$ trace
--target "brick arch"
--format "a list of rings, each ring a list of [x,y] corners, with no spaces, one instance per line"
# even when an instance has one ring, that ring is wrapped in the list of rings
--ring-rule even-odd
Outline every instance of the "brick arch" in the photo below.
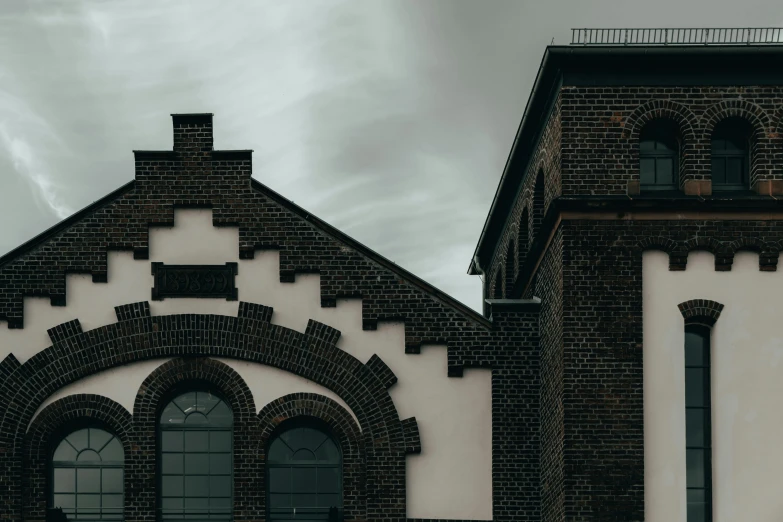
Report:
[[[704,299],[694,299],[679,304],[678,307],[685,321],[685,324],[701,324],[712,327],[718,319],[724,307],[724,305],[715,301]]]
[[[518,255],[517,264],[517,270],[521,269],[528,252],[530,239],[529,220],[529,212],[528,207],[526,204],[521,215],[517,230],[518,234],[517,241],[518,247],[517,251]]]
[[[262,460],[266,461],[266,452],[270,438],[276,430],[293,419],[307,417],[319,419],[329,427],[341,448],[343,457],[343,482],[344,520],[367,520],[364,442],[359,429],[350,413],[332,399],[314,393],[294,393],[276,399],[268,404],[259,412],[260,434],[258,450]]]
[[[518,251],[516,230],[512,227],[511,233],[508,237],[508,241],[505,258],[504,281],[504,298],[511,298],[512,290],[517,276],[518,264],[517,266]]]
[[[640,105],[626,118],[623,128],[623,138],[633,142],[637,142],[643,127],[652,121],[658,119],[671,119],[678,125],[684,144],[693,144],[696,140],[696,133],[695,129],[699,121],[695,114],[686,106],[673,101],[656,99]]]
[[[126,479],[134,485],[133,496],[126,496],[126,505],[148,510],[155,507],[157,500],[157,434],[160,412],[171,397],[171,391],[181,385],[192,383],[213,389],[230,405],[233,415],[233,440],[234,498],[254,498],[263,487],[262,463],[256,450],[259,428],[252,392],[238,373],[224,363],[203,357],[172,359],[158,367],[144,380],[137,393],[133,409],[134,429],[134,458]],[[258,513],[258,507],[250,503],[234,502],[233,520],[257,520],[264,516]]]
[[[759,106],[746,100],[736,99],[732,100],[725,100],[708,107],[704,112],[701,117],[702,126],[705,136],[709,139],[716,125],[721,121],[730,117],[738,117],[743,119],[750,123],[754,130],[755,139],[764,139],[771,130],[770,119],[765,110]]]
[[[79,320],[69,321],[48,331],[53,344],[21,365],[12,355],[0,362],[0,373],[4,378],[0,385],[0,424],[5,427],[0,432],[0,489],[12,500],[3,511],[21,519],[22,446],[25,430],[39,405],[55,391],[82,378],[115,367],[137,361],[168,357],[202,357],[215,356],[269,365],[298,375],[326,387],[343,399],[359,420],[367,456],[367,512],[393,519],[404,519],[406,511],[405,455],[415,450],[414,440],[418,438],[415,418],[401,420],[387,389],[397,380],[380,358],[375,355],[365,364],[336,346],[340,331],[311,320],[303,333],[270,323],[272,308],[241,302],[238,317],[192,314],[151,317],[147,302],[116,307],[118,322],[83,333]],[[139,522],[156,520],[153,499],[129,491],[125,494],[137,499],[130,506]],[[248,506],[242,513],[256,513],[257,508]],[[258,518],[235,517],[236,522]]]
[[[652,121],[664,119],[672,121],[679,130],[679,137],[681,141],[678,162],[678,182],[681,187],[692,174],[695,157],[694,153],[697,140],[696,127],[699,121],[693,112],[687,107],[679,103],[669,100],[651,100],[635,109],[626,119],[623,129],[623,137],[631,144],[630,149],[631,164],[638,181],[639,157],[639,149],[638,145],[643,128]]]
[[[65,434],[66,429],[79,423],[93,422],[113,433],[122,443],[126,458],[131,454],[132,434],[132,416],[123,406],[103,396],[90,394],[73,394],[58,400],[44,408],[32,423],[24,438],[24,472],[23,485],[24,497],[23,502],[25,519],[45,520],[49,488],[49,460],[52,447],[56,440]],[[124,487],[126,491],[132,488],[126,471]]]

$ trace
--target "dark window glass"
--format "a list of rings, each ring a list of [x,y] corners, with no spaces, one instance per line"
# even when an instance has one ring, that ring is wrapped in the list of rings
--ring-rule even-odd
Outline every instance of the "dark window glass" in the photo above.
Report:
[[[645,126],[640,135],[640,185],[642,190],[671,190],[678,188],[678,167],[679,145],[677,140],[678,128],[673,121],[663,119],[652,122]]]
[[[208,391],[189,391],[176,397],[162,410],[160,421],[160,508],[162,520],[212,520],[221,521],[230,520],[232,516],[232,453],[233,419],[231,411],[225,401]]]
[[[688,522],[709,522],[711,518],[711,473],[711,450],[710,365],[710,330],[704,326],[691,325],[686,327],[685,336],[685,392],[686,426],[686,458],[687,518]]]
[[[295,425],[278,434],[269,445],[267,471],[268,520],[328,520],[329,508],[334,507],[342,510],[342,460],[339,448],[327,431],[311,425]]]
[[[121,444],[115,436],[104,430],[97,428],[83,428],[70,433],[59,442],[52,454],[52,473],[50,498],[52,507],[62,508],[67,517],[72,520],[120,520],[123,516],[123,474],[124,452]]]
[[[711,145],[712,183],[713,190],[739,190],[749,188],[750,146],[750,139],[752,135],[752,128],[744,119],[731,117],[721,121],[715,128],[712,136]]]

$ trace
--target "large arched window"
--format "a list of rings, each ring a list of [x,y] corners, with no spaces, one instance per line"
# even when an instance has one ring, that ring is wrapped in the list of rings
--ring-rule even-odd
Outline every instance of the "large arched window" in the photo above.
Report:
[[[51,497],[51,507],[62,509],[64,514],[71,520],[121,520],[123,516],[123,475],[124,453],[122,445],[114,435],[96,426],[73,431],[59,441],[52,455]]]
[[[227,403],[211,392],[198,390],[182,393],[168,403],[160,415],[159,452],[159,505],[162,520],[230,520],[232,516],[232,455],[233,415]]]
[[[329,520],[330,511],[342,513],[342,457],[339,447],[326,429],[317,422],[293,423],[271,439],[267,454],[267,520],[271,522],[282,520],[298,519],[303,520]]]
[[[750,151],[752,128],[748,122],[741,118],[731,117],[723,120],[714,127],[711,143],[712,190],[741,190],[749,188]]]
[[[647,124],[641,131],[639,148],[640,162],[640,190],[673,190],[678,188],[679,153],[678,130],[676,122],[665,119],[657,119]]]

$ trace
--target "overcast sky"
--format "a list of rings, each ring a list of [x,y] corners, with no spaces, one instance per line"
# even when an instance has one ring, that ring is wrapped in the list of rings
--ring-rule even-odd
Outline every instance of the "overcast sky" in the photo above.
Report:
[[[481,309],[480,280],[466,273],[546,45],[568,43],[571,27],[783,26],[783,6],[777,1],[647,0],[430,1],[426,0],[278,1],[156,1],[1,0],[0,13],[0,255],[134,178],[132,149],[166,150],[172,147],[171,112],[214,112],[215,149],[254,149],[254,177],[336,227],[472,307]]]

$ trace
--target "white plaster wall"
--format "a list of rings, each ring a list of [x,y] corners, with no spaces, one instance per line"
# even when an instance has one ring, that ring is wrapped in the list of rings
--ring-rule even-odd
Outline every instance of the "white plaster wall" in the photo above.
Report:
[[[157,368],[172,358],[165,358],[128,364],[81,379],[59,390],[48,398],[35,413],[33,421],[46,406],[66,396],[76,394],[90,394],[101,395],[110,399],[125,407],[128,412],[132,414],[136,395],[143,381]],[[257,412],[270,402],[291,393],[316,393],[333,399],[346,409],[356,419],[354,413],[341,398],[326,388],[294,374],[273,367],[247,362],[218,357],[214,359],[226,364],[236,371],[248,385],[253,396]]]
[[[730,272],[715,272],[713,255],[702,252],[691,253],[685,272],[668,271],[668,256],[660,252],[644,253],[643,278],[645,476],[645,521],[650,522],[686,522],[684,371],[684,321],[676,305],[691,299],[702,298],[716,301],[726,305],[711,333],[712,353],[713,494],[715,522],[753,521],[758,522],[776,522],[783,518],[783,498],[780,494],[780,471],[783,467],[783,453],[779,437],[783,430],[783,415],[780,406],[783,389],[783,332],[781,327],[783,272],[759,272],[757,254],[739,253]]]
[[[108,258],[108,283],[94,284],[89,275],[68,275],[66,281],[67,307],[51,307],[48,299],[25,298],[25,329],[11,330],[0,322],[0,360],[11,352],[22,362],[51,344],[46,331],[57,324],[78,318],[84,331],[115,322],[113,306],[149,300],[153,315],[185,313],[209,313],[236,316],[239,303],[213,299],[171,299],[151,301],[152,278],[149,264],[155,261],[173,264],[209,264],[238,263],[237,285],[240,300],[273,306],[272,322],[299,331],[304,331],[309,319],[315,319],[343,332],[337,346],[365,362],[376,352],[399,378],[390,391],[401,418],[416,416],[422,441],[423,454],[407,457],[408,517],[490,520],[492,515],[491,468],[491,372],[487,370],[467,370],[463,378],[448,378],[445,347],[425,347],[420,355],[406,355],[404,351],[404,325],[400,323],[381,323],[376,331],[362,331],[361,301],[357,299],[339,299],[336,308],[320,308],[320,277],[316,274],[298,275],[294,284],[279,282],[279,254],[272,251],[258,251],[254,260],[239,260],[238,255],[238,232],[236,228],[213,227],[211,209],[182,209],[175,212],[175,226],[150,229],[150,260],[134,260],[129,252],[110,252]],[[66,393],[102,393],[88,390],[108,390],[132,411],[132,398],[150,369],[140,364],[91,377],[74,384],[49,399],[54,400]],[[231,361],[231,365],[242,373],[255,395],[258,409],[277,396],[298,391],[310,391],[316,385],[298,377],[284,378],[270,369]],[[335,397],[319,386],[323,395]]]

